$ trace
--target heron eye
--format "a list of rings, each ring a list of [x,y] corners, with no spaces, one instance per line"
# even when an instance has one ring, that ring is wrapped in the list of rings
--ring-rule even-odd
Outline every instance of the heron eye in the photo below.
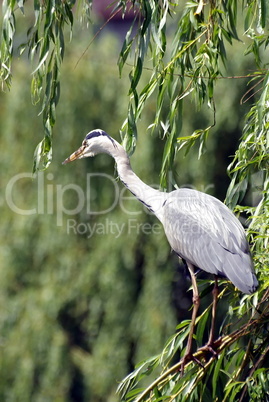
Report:
[[[87,144],[86,140],[83,140],[82,145],[84,146],[88,145]]]

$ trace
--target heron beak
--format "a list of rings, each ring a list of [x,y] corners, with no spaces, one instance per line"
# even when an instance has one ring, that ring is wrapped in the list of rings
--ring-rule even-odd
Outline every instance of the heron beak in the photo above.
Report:
[[[83,157],[84,149],[85,151],[85,146],[82,145],[78,150],[73,153],[63,162],[62,163],[62,164],[66,164],[82,157]]]

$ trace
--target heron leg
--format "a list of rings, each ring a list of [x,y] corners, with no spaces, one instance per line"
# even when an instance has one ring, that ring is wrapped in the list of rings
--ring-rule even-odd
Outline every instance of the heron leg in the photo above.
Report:
[[[215,279],[214,287],[212,291],[213,296],[212,313],[211,327],[208,341],[207,345],[210,346],[213,344],[215,327],[216,317],[216,312],[218,297],[219,292],[218,285],[218,281],[217,276],[214,275],[214,281]]]
[[[181,371],[183,374],[185,364],[192,358],[192,352],[191,354],[193,336],[195,327],[195,323],[197,315],[198,310],[200,305],[200,298],[199,296],[194,267],[191,263],[187,263],[191,278],[193,290],[193,306],[192,315],[189,333],[186,349],[185,354],[182,360]]]
[[[212,311],[211,326],[210,330],[209,337],[207,344],[201,348],[199,349],[202,350],[207,351],[211,353],[214,357],[218,357],[216,352],[213,348],[214,335],[215,329],[216,316],[216,312],[218,297],[219,292],[217,276],[214,276],[215,283],[212,292],[213,298]]]

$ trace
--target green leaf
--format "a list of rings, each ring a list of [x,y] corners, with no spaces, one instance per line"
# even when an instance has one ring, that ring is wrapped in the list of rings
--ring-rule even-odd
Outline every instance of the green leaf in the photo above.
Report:
[[[222,353],[219,357],[215,366],[214,369],[212,380],[212,397],[214,401],[218,394],[218,390],[220,382],[220,378],[222,374],[221,371],[220,372],[224,360],[225,354],[226,353]]]
[[[146,0],[144,1],[143,2],[144,20],[142,26],[141,31],[141,35],[142,37],[145,33],[151,21],[152,12],[150,4],[150,2]]]
[[[68,18],[71,25],[72,26],[74,21],[73,14],[71,9],[68,3],[66,1],[64,4],[66,14]]]
[[[19,7],[23,14],[24,14],[24,6],[23,8],[24,4],[24,0],[17,0],[18,7]]]
[[[142,72],[143,65],[142,60],[140,57],[138,57],[136,66],[134,74],[131,81],[131,86],[130,93],[134,91],[138,83],[141,76]]]
[[[267,12],[268,5],[268,1],[266,0],[260,0],[260,11],[261,15],[260,22],[262,28],[265,28],[266,24]]]
[[[49,55],[49,48],[46,53],[45,53],[43,57],[39,62],[38,66],[36,68],[32,73],[33,75],[38,71],[40,70],[41,66],[43,66],[43,65],[46,61]]]
[[[203,340],[206,339],[205,333],[205,329],[207,324],[208,323],[210,314],[209,315],[210,310],[208,308],[205,313],[200,317],[196,330],[196,339],[197,343],[199,346],[203,345]]]
[[[125,63],[130,53],[134,38],[130,39],[130,36],[133,30],[134,24],[135,21],[134,21],[126,35],[123,45],[121,49],[118,61],[119,71],[120,75],[122,74],[122,70]]]

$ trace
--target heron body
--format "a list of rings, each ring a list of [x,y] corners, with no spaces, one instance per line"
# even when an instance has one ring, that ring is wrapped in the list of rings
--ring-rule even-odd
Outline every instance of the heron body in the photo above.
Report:
[[[241,224],[229,209],[220,201],[214,197],[198,191],[189,189],[179,189],[168,194],[167,201],[164,206],[162,223],[168,240],[173,250],[186,261],[203,270],[214,275],[228,278],[234,285],[244,293],[249,294],[253,293],[256,289],[258,284],[254,271],[249,249],[244,230]]]
[[[254,273],[252,261],[244,230],[240,222],[224,204],[213,196],[191,189],[180,189],[167,193],[152,188],[143,182],[132,170],[128,155],[122,146],[102,130],[97,129],[88,133],[82,143],[81,147],[62,163],[67,163],[77,159],[94,156],[100,153],[107,153],[115,159],[119,176],[121,180],[134,196],[156,215],[163,225],[166,236],[173,250],[188,263],[189,268],[194,266],[214,275],[226,277],[239,289],[244,293],[249,294],[253,293],[258,287],[258,282]]]

